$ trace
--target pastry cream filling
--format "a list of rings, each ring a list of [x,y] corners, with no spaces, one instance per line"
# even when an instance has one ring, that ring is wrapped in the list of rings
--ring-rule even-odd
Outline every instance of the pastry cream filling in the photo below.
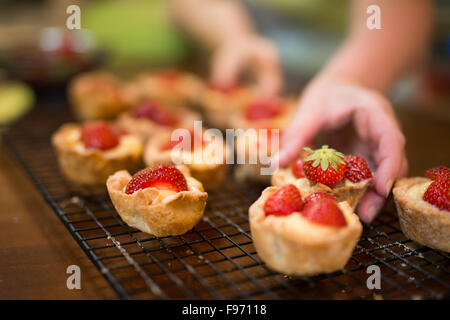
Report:
[[[417,184],[416,184],[411,187],[407,190],[407,195],[411,198],[425,202],[426,201],[423,201],[423,196],[428,187],[431,183],[431,181],[423,183]]]
[[[301,178],[297,179],[292,175],[290,175],[287,182],[290,183],[294,184],[296,186],[300,189],[310,189],[312,186],[311,182],[306,178]],[[338,187],[342,185],[349,186],[353,186],[357,187],[365,185],[370,179],[363,180],[357,183],[354,183],[347,179],[344,179],[343,181],[339,183],[336,187]]]
[[[130,154],[138,153],[141,147],[140,141],[131,135],[125,135],[120,137],[119,143],[116,147],[102,151],[105,157],[114,158],[124,156]],[[92,149],[87,149],[81,139],[81,130],[78,128],[74,128],[66,133],[65,137],[64,137],[66,145],[71,147],[75,150],[79,152],[88,152]]]

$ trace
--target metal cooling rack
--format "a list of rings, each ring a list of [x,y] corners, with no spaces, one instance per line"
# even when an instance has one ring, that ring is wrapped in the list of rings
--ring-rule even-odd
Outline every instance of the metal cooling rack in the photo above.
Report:
[[[40,105],[24,119],[8,131],[4,138],[5,143],[74,238],[121,298],[128,299],[286,299],[446,299],[450,297],[449,255],[420,245],[407,239],[402,233],[393,209],[383,212],[371,226],[365,226],[363,235],[345,269],[338,272],[312,277],[290,277],[270,271],[260,259],[253,245],[247,215],[249,205],[259,197],[262,186],[238,183],[230,176],[220,190],[209,194],[207,209],[201,222],[191,231],[181,236],[158,238],[128,227],[117,214],[109,199],[105,189],[79,189],[67,183],[59,172],[55,155],[50,145],[50,137],[60,124],[71,120],[67,111],[61,107]],[[366,268],[374,264],[381,268],[381,290],[368,290],[366,284]]]

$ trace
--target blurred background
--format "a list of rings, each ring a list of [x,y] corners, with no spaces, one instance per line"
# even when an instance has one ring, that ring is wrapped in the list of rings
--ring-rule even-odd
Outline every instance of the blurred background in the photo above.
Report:
[[[207,74],[208,66],[205,62],[208,54],[195,44],[171,19],[168,1],[160,0],[103,0],[77,1],[55,0],[0,0],[0,100],[0,122],[4,122],[23,109],[33,101],[33,90],[38,93],[50,90],[60,90],[74,74],[97,67],[106,68],[126,76],[155,66],[175,66]],[[335,50],[345,35],[348,1],[304,0],[243,0],[260,32],[274,41],[279,47],[287,80],[287,90],[299,92],[308,79],[314,75]],[[439,117],[450,117],[448,105],[450,98],[450,1],[441,0],[437,2],[437,16],[430,61],[419,70],[400,81],[391,94],[391,99],[397,107],[420,108]],[[75,3],[81,7],[81,30],[68,31],[65,27],[67,16],[66,7]],[[20,80],[14,83],[13,90],[3,90],[14,80]]]

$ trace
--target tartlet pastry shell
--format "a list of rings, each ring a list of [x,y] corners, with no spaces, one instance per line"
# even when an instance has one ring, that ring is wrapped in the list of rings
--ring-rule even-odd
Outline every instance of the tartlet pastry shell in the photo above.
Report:
[[[199,221],[203,215],[205,208],[208,195],[204,191],[201,183],[192,177],[186,176],[189,191],[175,192],[168,194],[155,188],[151,188],[141,189],[129,195],[124,192],[125,187],[132,177],[127,171],[121,170],[108,178],[106,185],[111,199],[114,206],[121,217],[129,226],[136,228],[142,231],[159,237],[181,235],[192,229]]]
[[[163,126],[156,123],[148,119],[142,118],[137,118],[133,116],[131,112],[126,112],[120,115],[117,120],[117,124],[126,131],[136,135],[140,137],[144,142],[148,140],[152,135],[160,133],[164,133],[168,134],[173,130],[177,128],[181,128],[192,129],[194,126],[194,121],[202,119],[198,113],[179,107],[181,108],[173,108],[173,112],[175,112],[181,122],[174,127]]]
[[[420,199],[415,199],[408,195],[408,190],[415,185],[422,184],[432,181],[424,177],[413,177],[411,178],[402,178],[397,180],[394,187],[393,192],[399,218],[401,228],[406,237],[426,246],[448,252],[450,252],[450,212],[438,209],[422,200],[423,194],[420,194]]]
[[[346,202],[337,203],[344,214],[348,226],[337,228],[313,223],[302,217],[300,213],[293,213],[287,217],[266,216],[263,207],[268,197],[280,188],[276,187],[268,187],[263,192],[261,196],[249,209],[249,220],[253,241],[259,256],[270,268],[278,272],[290,275],[313,275],[335,271],[344,267],[351,255],[362,232],[362,226],[357,216]]]
[[[139,138],[131,135],[127,135],[120,138],[125,139],[124,143],[131,144],[130,149],[118,154],[114,154],[96,149],[87,149],[83,147],[75,147],[67,142],[66,137],[75,130],[80,130],[80,125],[68,123],[61,126],[52,136],[52,143],[56,151],[60,168],[64,175],[71,181],[78,184],[87,185],[95,185],[104,184],[109,176],[115,172],[124,169],[133,171],[140,165],[143,146]]]
[[[280,114],[272,118],[264,119],[253,121],[249,121],[245,116],[245,106],[242,107],[236,110],[231,116],[230,122],[233,128],[241,128],[245,129],[252,128],[266,128],[264,127],[273,128],[284,129],[289,123],[292,118],[294,113],[296,109],[296,100],[284,98],[286,105],[286,109]]]
[[[233,114],[238,113],[241,108],[255,96],[254,89],[248,88],[240,88],[235,91],[237,92],[226,93],[206,87],[201,96],[199,104],[202,109],[205,116],[206,120],[210,126],[221,129],[234,128],[232,120],[233,118]]]
[[[283,186],[289,184],[294,184],[299,190],[303,199],[312,193],[323,192],[335,196],[338,203],[339,202],[346,201],[350,206],[354,210],[359,202],[366,192],[369,187],[372,183],[372,180],[365,180],[358,183],[352,183],[346,179],[343,183],[343,185],[339,185],[333,188],[320,183],[316,184],[311,184],[306,178],[296,179],[292,172],[290,167],[288,168],[279,168],[272,176],[271,183],[275,186]]]
[[[226,166],[225,159],[220,163],[205,164],[207,163],[196,164],[184,163],[182,159],[182,153],[176,160],[176,164],[182,163],[188,167],[192,176],[201,182],[206,190],[209,191],[217,189],[222,183],[226,174]],[[149,139],[145,147],[144,154],[144,163],[148,166],[152,166],[156,164],[163,163],[173,164],[174,162],[172,159],[171,150],[160,151],[160,146],[170,140],[170,135],[160,134]],[[224,145],[224,156],[225,158],[228,151],[228,148]]]
[[[68,95],[71,106],[75,116],[79,120],[86,120],[109,119],[115,118],[119,114],[129,109],[131,106],[128,102],[124,88],[119,79],[113,75],[106,72],[97,71],[79,75],[69,84]],[[97,89],[97,82],[102,82],[102,89]]]
[[[203,91],[203,82],[196,76],[186,72],[179,73],[177,82],[170,86],[167,86],[158,74],[158,71],[154,72],[150,71],[139,74],[135,79],[128,84],[126,88],[127,96],[130,100],[131,103],[136,104],[149,99],[155,99],[169,104],[182,105],[197,103]]]

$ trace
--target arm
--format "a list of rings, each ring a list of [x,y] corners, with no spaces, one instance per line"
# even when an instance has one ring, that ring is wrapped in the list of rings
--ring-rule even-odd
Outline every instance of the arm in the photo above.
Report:
[[[433,6],[431,0],[397,0],[393,1],[371,0],[353,0],[352,9],[352,18],[349,35],[344,43],[322,72],[326,74],[336,74],[381,92],[386,92],[392,85],[404,72],[412,67],[424,57],[427,52],[430,35],[433,23]],[[381,10],[381,30],[369,30],[366,25],[367,14],[366,9],[371,3],[379,6]]]
[[[253,25],[245,10],[239,1],[233,0],[171,0],[172,12],[174,17],[191,35],[209,49],[215,49],[225,42],[238,38],[248,37],[254,33]]]
[[[383,205],[386,198],[389,194],[395,179],[407,173],[407,162],[404,151],[405,139],[397,122],[391,105],[384,95],[402,73],[416,64],[426,53],[432,22],[432,6],[430,1],[422,0],[369,1],[365,0],[354,0],[353,5],[351,29],[348,38],[330,61],[305,89],[300,97],[298,109],[291,123],[284,133],[282,147],[278,155],[279,165],[285,166],[297,156],[302,147],[310,143],[319,132],[337,131],[349,123],[353,124],[356,134],[354,144],[350,151],[372,160],[373,168],[375,172],[375,188],[362,199],[357,211],[363,221],[370,222]],[[381,9],[381,30],[369,30],[366,26],[366,8],[371,4],[378,4]]]
[[[258,87],[262,94],[271,95],[279,91],[282,84],[282,77],[277,48],[268,40],[259,36],[254,29],[252,22],[241,3],[236,0],[171,0],[171,10],[175,19],[198,41],[213,52],[211,76],[213,82],[219,85],[227,86],[235,84],[238,80],[240,73],[245,70],[250,71],[255,77]]]

